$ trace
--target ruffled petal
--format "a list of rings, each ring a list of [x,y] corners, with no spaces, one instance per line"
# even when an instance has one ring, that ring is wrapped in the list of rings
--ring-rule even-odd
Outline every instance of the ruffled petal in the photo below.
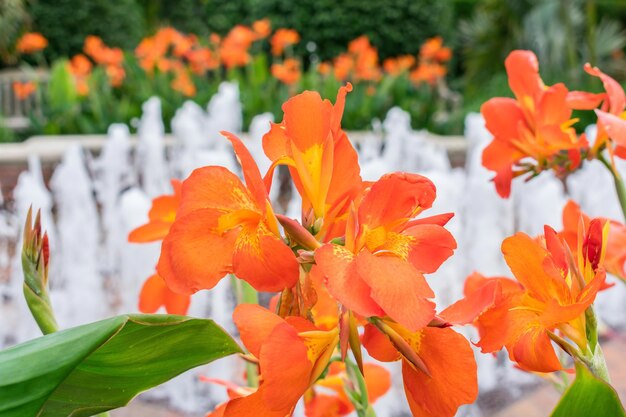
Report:
[[[457,247],[456,241],[450,232],[441,226],[433,224],[424,224],[414,226],[405,230],[403,234],[413,238],[410,244],[410,249],[408,257],[409,262],[419,271],[423,273],[432,273],[436,271],[446,259],[453,255],[454,251]]]

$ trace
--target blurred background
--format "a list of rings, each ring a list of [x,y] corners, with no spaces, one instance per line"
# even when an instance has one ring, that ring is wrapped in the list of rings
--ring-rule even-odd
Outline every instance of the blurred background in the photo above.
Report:
[[[223,165],[238,173],[238,163],[218,131],[227,130],[241,135],[263,172],[269,167],[260,143],[271,122],[282,120],[282,102],[308,88],[333,101],[340,85],[352,82],[342,123],[358,151],[364,180],[375,180],[386,172],[400,170],[425,174],[438,186],[437,201],[430,214],[455,212],[449,227],[460,245],[454,257],[428,278],[441,309],[461,297],[464,278],[475,270],[488,275],[510,275],[499,250],[502,239],[519,230],[538,235],[546,223],[561,228],[561,209],[571,197],[590,215],[622,219],[609,174],[594,160],[563,182],[547,172],[529,183],[515,182],[511,198],[503,201],[496,193],[489,173],[481,165],[481,151],[491,139],[478,112],[482,103],[495,96],[511,96],[503,61],[514,48],[535,51],[545,84],[564,82],[570,90],[602,91],[601,82],[583,71],[585,62],[597,66],[624,85],[626,81],[626,0],[179,0],[0,0],[0,349],[33,338],[39,334],[23,300],[20,258],[20,232],[29,205],[42,209],[42,221],[51,236],[51,299],[63,328],[137,310],[137,298],[144,280],[154,272],[160,244],[134,245],[127,242],[128,232],[146,221],[152,198],[171,191],[170,178],[182,179],[200,165]],[[461,408],[459,416],[547,416],[560,397],[550,383],[513,367],[504,353],[495,357],[478,353],[480,396],[476,404]],[[198,375],[238,379],[243,369],[228,359],[188,373],[143,396],[113,416],[201,416],[227,397],[223,389],[199,382]],[[605,350],[615,387],[625,399],[626,371],[622,358],[626,343],[626,286],[619,284],[601,294],[598,304]],[[228,285],[194,296],[189,315],[212,318],[230,331],[235,331],[230,318],[234,300]],[[276,179],[272,196],[279,211],[298,218],[300,207],[285,171]],[[379,417],[408,416],[400,379],[395,377],[393,390],[375,406]],[[594,122],[593,112],[578,112],[582,127]],[[473,329],[464,329],[470,340],[477,340]],[[618,168],[626,176],[626,164],[619,159]]]

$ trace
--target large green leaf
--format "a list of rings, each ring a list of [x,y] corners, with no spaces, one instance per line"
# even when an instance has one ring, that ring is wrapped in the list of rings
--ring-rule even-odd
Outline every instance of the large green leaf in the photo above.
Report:
[[[576,378],[574,382],[568,389],[551,415],[553,417],[589,417],[593,416],[622,417],[626,416],[624,409],[616,392],[610,385],[595,376],[583,365],[577,363],[576,370]]]
[[[50,334],[0,352],[0,417],[28,417],[89,416],[126,405],[137,394],[162,383],[189,369],[241,351],[239,347],[224,330],[210,320],[168,315],[124,315]]]

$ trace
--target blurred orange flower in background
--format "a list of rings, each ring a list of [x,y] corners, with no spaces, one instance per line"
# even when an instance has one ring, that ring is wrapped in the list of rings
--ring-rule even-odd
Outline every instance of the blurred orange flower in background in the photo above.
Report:
[[[86,96],[89,92],[88,78],[91,72],[93,66],[90,60],[86,56],[81,54],[77,54],[70,60],[69,65],[69,70],[73,77],[74,81],[77,91],[80,96]]]
[[[296,44],[300,41],[300,36],[296,30],[290,29],[280,28],[275,32],[270,41],[271,47],[271,53],[275,56],[282,55],[286,47]]]
[[[300,64],[299,60],[292,58],[287,58],[281,63],[272,64],[271,69],[272,76],[273,76],[284,84],[291,85],[299,81],[300,77],[301,77]]]
[[[249,49],[252,44],[257,38],[256,33],[249,27],[242,25],[237,25],[231,29],[227,35],[223,40],[219,48],[221,60],[226,67],[229,68],[244,66],[250,61]]]
[[[20,53],[24,54],[28,54],[36,52],[44,49],[47,47],[48,43],[47,39],[41,34],[36,32],[29,32],[31,33],[26,33],[19,38],[16,44],[16,50]]]
[[[22,101],[27,99],[29,97],[34,94],[37,89],[37,85],[32,81],[21,82],[15,81],[12,86],[14,93],[18,100]]]
[[[265,18],[266,19],[261,19],[253,22],[252,27],[258,39],[262,39],[266,38],[270,35],[272,27],[269,19]]]
[[[111,48],[105,45],[101,38],[90,34],[85,40],[83,50],[87,56],[93,59],[95,63],[104,67],[110,83],[114,87],[119,87],[122,83],[125,77],[125,71],[123,67],[124,57],[123,51],[119,48]]]

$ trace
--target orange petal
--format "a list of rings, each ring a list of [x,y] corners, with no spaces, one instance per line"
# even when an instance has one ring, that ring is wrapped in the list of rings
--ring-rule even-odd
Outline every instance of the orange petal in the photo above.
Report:
[[[408,259],[417,270],[424,273],[431,273],[436,271],[446,259],[453,255],[454,251],[457,247],[456,241],[450,232],[441,226],[432,224],[422,224],[406,229],[402,234],[410,236],[414,239],[411,243]]]
[[[239,210],[241,209],[258,210],[256,202],[248,190],[236,175],[225,168],[216,166],[209,166],[194,170],[190,176],[183,182],[181,204],[178,214],[179,217],[184,216],[195,210],[202,209],[215,209],[225,211]]]
[[[128,241],[132,243],[141,243],[152,242],[164,239],[169,231],[172,224],[171,222],[156,221],[152,221],[148,223],[138,227],[131,231],[128,236]]]
[[[333,107],[331,119],[331,128],[336,135],[341,128],[341,120],[343,115],[347,93],[351,92],[353,88],[352,84],[348,82],[345,86],[340,87]]]
[[[139,297],[139,310],[143,313],[155,313],[164,303],[164,290],[167,288],[162,278],[156,274],[155,274],[147,278],[142,287]]]
[[[232,259],[234,274],[246,281],[259,291],[276,292],[294,286],[299,276],[299,267],[293,252],[282,240],[271,232],[263,222],[254,227],[247,225],[242,227],[236,240],[236,245]]]
[[[214,287],[224,276],[232,271],[232,257],[234,249],[236,230],[230,231],[222,234],[212,231],[217,224],[217,219],[220,213],[215,210],[207,209],[200,209],[177,219],[163,243],[157,270],[172,290],[182,294],[190,294],[202,289],[209,289]]]
[[[566,102],[569,108],[579,110],[592,110],[598,107],[603,100],[607,97],[605,93],[599,93],[599,94],[581,91],[570,91],[567,96]]]
[[[518,125],[524,122],[524,115],[516,100],[509,98],[497,97],[489,100],[482,105],[480,110],[485,120],[486,127],[498,141],[502,141],[508,143],[519,136],[519,130]]]
[[[523,369],[538,372],[553,372],[563,368],[555,353],[554,348],[548,335],[545,330],[537,321],[530,318],[524,312],[516,311],[514,315],[515,317],[513,322],[516,327],[524,330],[515,337],[515,341],[511,346],[507,346],[511,360],[515,361]]]
[[[276,326],[262,346],[260,352],[260,365],[263,378],[263,400],[269,409],[274,410],[290,409],[295,405],[309,387],[313,364],[308,358],[307,347],[294,328],[286,323]]]
[[[223,417],[248,417],[252,416],[265,417],[285,417],[291,414],[292,410],[291,408],[280,410],[273,410],[269,408],[263,400],[264,385],[260,385],[262,386],[255,392],[247,396],[233,399],[228,402],[224,411]]]
[[[566,300],[569,293],[569,289],[557,268],[549,257],[546,249],[539,243],[526,234],[520,232],[504,240],[502,244],[502,250],[505,260],[515,277],[534,298],[546,301],[551,299],[562,300]]]
[[[299,150],[303,152],[317,145],[320,146],[325,142],[330,132],[330,126],[331,114],[333,110],[332,105],[328,100],[322,100],[321,96],[317,92],[309,91],[306,91],[293,97],[283,104],[282,108],[284,112],[284,121],[287,131],[287,135],[293,142]]]
[[[392,362],[401,359],[401,355],[391,342],[387,336],[385,335],[372,324],[367,324],[364,328],[364,332],[362,338],[362,343],[372,357],[382,362]]]
[[[402,367],[405,390],[411,411],[414,416],[427,417],[454,417],[459,406],[474,402],[478,393],[476,370],[476,365],[473,352],[466,339],[449,328],[424,328],[422,332],[418,354],[423,359],[431,373],[432,377],[414,369],[405,360]]]
[[[602,125],[607,134],[617,145],[622,146],[626,146],[626,120],[623,119],[613,114],[604,112],[600,110],[595,110],[596,114],[598,118],[598,123]]]
[[[572,110],[566,105],[566,102],[568,91],[564,84],[560,83],[547,88],[543,93],[537,107],[537,118],[543,123],[547,125],[555,125],[559,126],[570,118]]]
[[[431,207],[436,195],[435,185],[427,178],[417,174],[403,173],[391,173],[383,176],[373,184],[363,199],[358,211],[360,225],[367,225],[372,229],[381,226],[390,229],[397,224],[403,225],[420,212]]]
[[[601,71],[596,67],[592,67],[589,64],[585,64],[584,68],[587,73],[600,78],[602,82],[608,97],[609,104],[606,109],[603,106],[603,110],[607,110],[613,114],[618,114],[622,112],[626,106],[626,95],[620,84],[615,80]]]
[[[385,313],[371,297],[371,289],[363,280],[359,275],[354,260],[354,255],[342,246],[328,244],[323,246],[315,251],[315,257],[316,263],[321,273],[325,278],[327,287],[332,296],[343,304],[349,309],[365,317],[378,316],[383,316]]]
[[[435,303],[429,300],[434,294],[422,275],[412,265],[398,257],[389,255],[376,256],[363,249],[356,258],[357,273],[371,289],[371,296],[385,312],[390,317],[412,331],[416,331],[427,325],[435,315]]]
[[[221,132],[231,143],[234,149],[234,151],[241,165],[247,188],[250,190],[257,203],[258,207],[264,208],[268,195],[259,170],[257,165],[252,156],[240,139],[233,134],[228,132]]]
[[[381,366],[371,363],[366,363],[364,366],[364,377],[367,388],[369,401],[371,405],[379,398],[388,392],[391,386],[391,376],[389,371]]]
[[[510,53],[505,61],[505,65],[509,80],[509,84],[511,89],[514,93],[518,100],[523,102],[527,96],[534,101],[543,91],[544,85],[539,75],[539,66],[537,58],[532,51],[516,50]]]
[[[340,410],[346,407],[343,402],[338,396],[315,393],[310,399],[305,400],[305,417],[338,417],[343,415]]]
[[[262,144],[266,156],[272,161],[276,161],[282,158],[289,156],[289,139],[286,135],[284,124],[280,124],[272,123],[271,126],[270,131],[263,136]]]
[[[187,294],[179,294],[172,291],[166,286],[165,293],[165,309],[168,314],[182,315],[186,315],[188,311],[191,301],[191,297]]]
[[[285,324],[285,320],[261,306],[252,304],[240,304],[235,309],[233,313],[233,320],[239,331],[242,342],[251,354],[258,358],[260,355],[261,346],[265,343],[275,327],[281,324]]]

